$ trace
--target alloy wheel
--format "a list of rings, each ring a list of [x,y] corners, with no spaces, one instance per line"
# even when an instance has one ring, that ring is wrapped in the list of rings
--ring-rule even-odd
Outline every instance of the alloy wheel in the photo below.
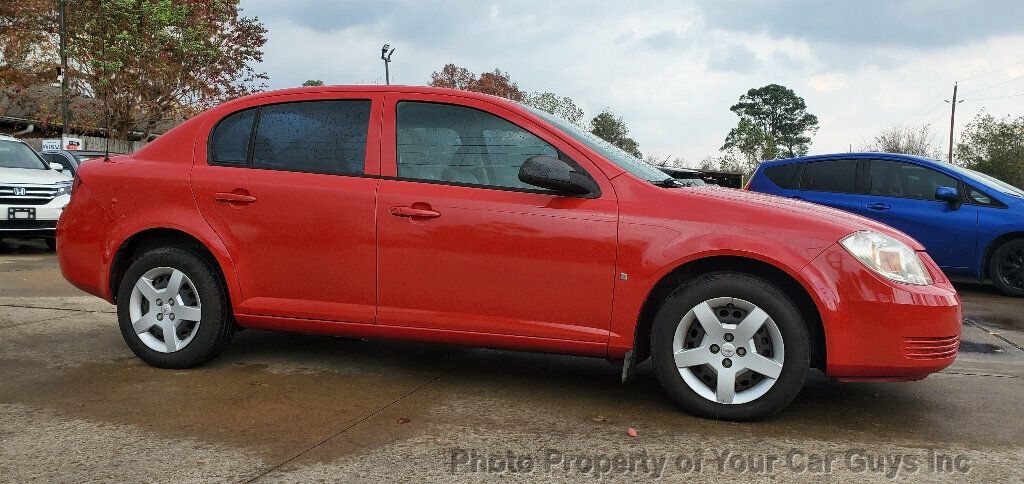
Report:
[[[1024,245],[1023,245],[1007,252],[999,262],[998,271],[998,277],[1002,278],[1003,283],[1012,288],[1020,290],[1024,290]]]
[[[148,271],[139,278],[132,291],[129,303],[129,314],[133,329],[143,343],[152,350],[163,353],[171,353],[181,350],[193,340],[199,327],[202,311],[198,294],[192,281],[180,270],[168,267],[158,267]]]
[[[686,385],[707,400],[723,404],[741,404],[753,401],[767,393],[780,377],[784,362],[784,343],[779,328],[770,315],[754,304],[738,298],[720,297],[702,302],[687,312],[677,326],[673,340],[673,353],[675,364]]]

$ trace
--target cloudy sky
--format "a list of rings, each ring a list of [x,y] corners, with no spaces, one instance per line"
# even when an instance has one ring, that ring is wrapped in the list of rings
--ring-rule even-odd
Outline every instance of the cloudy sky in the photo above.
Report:
[[[960,81],[959,127],[983,110],[995,115],[1024,114],[1024,1],[900,0],[815,1],[809,0],[746,1],[739,0],[606,2],[602,1],[410,1],[242,0],[243,15],[259,17],[270,31],[262,69],[270,75],[270,88],[293,87],[308,79],[320,79],[329,84],[383,83],[383,67],[379,55],[383,42],[396,47],[391,70],[393,84],[426,84],[432,72],[450,61],[478,72],[502,68],[526,91],[550,91],[571,97],[592,116],[607,106],[624,117],[643,153],[682,157],[692,165],[717,151],[737,117],[728,109],[746,89],[778,82],[795,90],[821,122],[810,152],[824,153],[856,149],[882,128],[898,123],[914,125],[932,123],[936,143],[945,148],[949,122],[949,100],[954,81]]]

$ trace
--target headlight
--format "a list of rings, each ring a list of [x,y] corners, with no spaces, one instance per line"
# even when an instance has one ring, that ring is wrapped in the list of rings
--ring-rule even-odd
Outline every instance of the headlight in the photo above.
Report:
[[[885,278],[901,283],[915,285],[931,285],[932,281],[919,257],[914,250],[894,238],[878,233],[866,231],[861,231],[850,235],[840,241],[842,246],[867,267]]]
[[[56,196],[67,195],[71,194],[72,190],[72,184],[62,184],[57,186],[57,191]]]

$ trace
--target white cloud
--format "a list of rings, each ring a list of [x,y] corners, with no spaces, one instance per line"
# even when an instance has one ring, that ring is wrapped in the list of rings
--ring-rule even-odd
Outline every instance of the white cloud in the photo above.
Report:
[[[847,77],[845,75],[838,73],[830,73],[810,77],[807,82],[807,85],[817,92],[825,93],[842,90],[848,87]]]
[[[551,91],[571,97],[592,116],[607,106],[623,116],[644,153],[681,156],[693,163],[717,152],[736,117],[728,108],[748,89],[775,82],[793,88],[822,122],[811,152],[844,151],[893,123],[948,123],[948,98],[954,81],[962,78],[961,94],[1024,75],[1024,65],[1005,67],[1023,60],[1024,28],[994,18],[991,30],[980,20],[951,37],[946,31],[922,29],[882,35],[877,30],[893,23],[877,24],[870,19],[885,17],[887,5],[898,4],[897,14],[908,15],[908,2],[875,3],[857,7],[868,11],[844,19],[850,32],[861,30],[862,37],[815,28],[800,10],[785,19],[756,28],[743,28],[740,14],[703,3],[674,2],[648,3],[620,2],[421,2],[386,0],[372,3],[242,0],[245,15],[258,15],[269,29],[264,64],[272,88],[293,87],[312,77],[333,84],[376,83],[384,81],[379,47],[386,42],[397,48],[391,67],[392,83],[426,84],[432,72],[450,61],[478,72],[499,68],[508,72],[524,91]],[[961,126],[983,108],[995,115],[1024,113],[1024,96],[1012,98],[968,101],[957,107]],[[1024,79],[979,92],[977,97],[996,97],[1024,92]],[[946,5],[930,14],[928,25],[955,23],[960,12]],[[964,11],[978,8],[952,2]],[[803,0],[779,3],[801,5]]]

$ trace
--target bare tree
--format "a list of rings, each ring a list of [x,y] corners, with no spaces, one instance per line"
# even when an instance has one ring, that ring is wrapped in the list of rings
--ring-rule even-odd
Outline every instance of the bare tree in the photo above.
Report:
[[[870,141],[865,141],[862,150],[867,151],[907,154],[939,159],[942,153],[935,141],[935,137],[930,124],[921,125],[917,127],[900,124],[896,124],[881,131]]]

